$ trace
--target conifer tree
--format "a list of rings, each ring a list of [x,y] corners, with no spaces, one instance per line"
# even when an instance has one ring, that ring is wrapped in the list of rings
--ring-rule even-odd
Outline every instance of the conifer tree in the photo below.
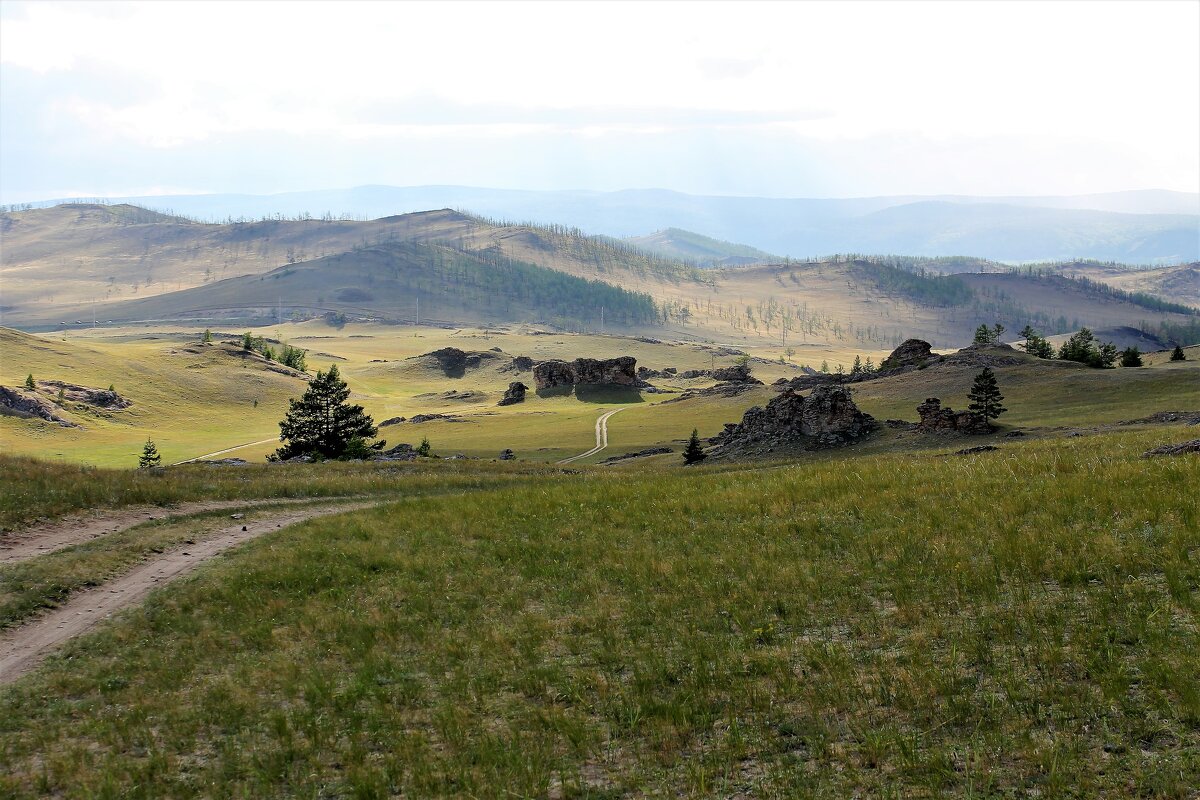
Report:
[[[36,386],[32,374],[28,374],[24,384],[25,389],[32,391],[36,389]]]
[[[1184,351],[1180,345],[1177,344],[1169,360],[1173,362],[1187,360]]]
[[[335,458],[342,457],[353,439],[367,439],[375,436],[377,429],[371,417],[365,413],[362,406],[346,403],[351,391],[341,378],[335,364],[326,372],[319,371],[300,400],[291,399],[289,410],[284,420],[280,422],[280,440],[286,443],[273,454],[275,459],[282,460],[301,455]]]
[[[203,340],[202,340],[204,344],[212,344],[213,342],[212,334],[211,330],[206,328],[203,335]]]
[[[1143,362],[1141,358],[1139,349],[1134,345],[1122,351],[1120,358],[1122,367],[1139,367],[1143,366]]]
[[[698,433],[698,429],[693,429],[687,445],[683,453],[684,464],[689,465],[698,463],[706,458],[707,454],[703,452],[702,445]]]
[[[421,442],[415,451],[418,456],[425,457],[429,457],[431,450],[431,446],[427,437],[423,437]]]
[[[161,464],[161,457],[157,450],[153,441],[148,437],[141,454],[139,457],[138,469],[145,469],[157,467]]]
[[[995,375],[989,367],[985,367],[976,377],[971,391],[968,396],[971,401],[968,409],[981,415],[989,422],[1008,410],[1001,405],[1002,398]]]

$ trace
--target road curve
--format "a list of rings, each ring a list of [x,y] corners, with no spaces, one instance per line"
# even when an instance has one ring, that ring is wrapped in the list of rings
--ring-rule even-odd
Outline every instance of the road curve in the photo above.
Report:
[[[606,448],[608,444],[607,422],[610,417],[626,409],[623,407],[602,413],[597,420],[595,426],[596,446],[585,452],[559,461],[558,464],[568,464],[586,458],[599,452]]]
[[[193,544],[185,544],[144,563],[111,581],[74,595],[62,606],[0,636],[0,685],[9,684],[36,666],[61,644],[87,631],[116,612],[141,601],[154,589],[189,572],[205,561],[231,548],[265,533],[312,518],[366,508],[373,503],[359,503],[288,510],[272,516],[233,525]]]

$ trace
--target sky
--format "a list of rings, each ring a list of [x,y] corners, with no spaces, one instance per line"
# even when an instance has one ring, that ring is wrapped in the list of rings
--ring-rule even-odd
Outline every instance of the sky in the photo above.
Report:
[[[0,203],[56,198],[191,193],[269,193],[357,186],[446,184],[522,189],[666,188],[689,193],[778,197],[843,197],[909,194],[1054,195],[1156,188],[1200,192],[1200,2],[765,2],[442,2],[250,2],[66,3],[0,1]]]

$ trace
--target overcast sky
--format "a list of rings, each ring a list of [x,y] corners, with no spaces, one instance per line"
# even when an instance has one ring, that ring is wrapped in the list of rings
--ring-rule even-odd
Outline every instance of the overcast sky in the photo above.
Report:
[[[1149,188],[1200,191],[1200,2],[1140,2],[550,3],[218,2],[102,3],[4,2],[0,14],[0,203],[60,197],[205,192],[263,193],[376,184],[446,184],[535,189],[665,188],[694,193],[805,197],[838,197],[895,194],[1067,194]]]

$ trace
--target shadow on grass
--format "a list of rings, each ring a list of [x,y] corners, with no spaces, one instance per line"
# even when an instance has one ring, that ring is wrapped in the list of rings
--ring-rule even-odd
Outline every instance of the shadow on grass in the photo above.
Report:
[[[572,386],[561,386],[542,389],[536,391],[537,396],[542,398],[565,397],[573,395],[581,402],[614,404],[641,403],[645,401],[638,389],[630,386],[623,386],[588,384],[579,384]]]

